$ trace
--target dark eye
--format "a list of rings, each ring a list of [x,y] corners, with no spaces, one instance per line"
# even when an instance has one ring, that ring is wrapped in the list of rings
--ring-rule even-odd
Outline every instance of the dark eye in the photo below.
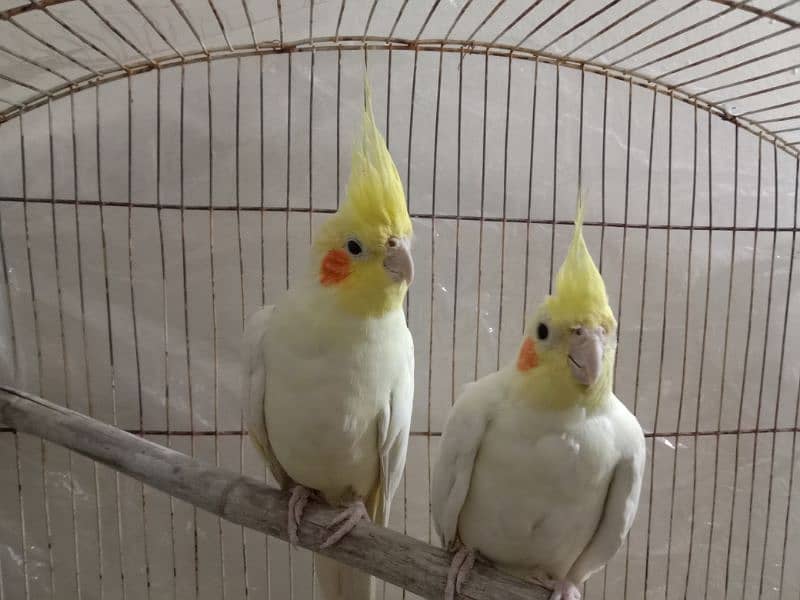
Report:
[[[356,240],[350,239],[346,245],[347,249],[350,254],[356,256],[361,254],[363,250],[361,244]]]
[[[542,340],[546,340],[549,334],[549,330],[546,324],[540,322],[537,327],[537,335],[538,339]]]

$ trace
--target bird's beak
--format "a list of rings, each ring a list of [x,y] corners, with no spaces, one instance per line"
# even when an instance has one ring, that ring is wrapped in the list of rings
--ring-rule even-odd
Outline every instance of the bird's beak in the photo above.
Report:
[[[596,382],[601,372],[604,350],[604,333],[602,328],[592,329],[582,327],[572,331],[569,347],[568,362],[573,375],[581,384],[589,386]]]
[[[386,254],[383,265],[391,278],[396,282],[404,281],[410,285],[414,276],[414,265],[410,250],[410,245],[407,239],[395,237],[390,237],[387,243]]]

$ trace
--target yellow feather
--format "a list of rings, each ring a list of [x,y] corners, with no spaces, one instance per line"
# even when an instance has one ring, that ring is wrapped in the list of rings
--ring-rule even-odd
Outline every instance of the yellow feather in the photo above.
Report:
[[[552,320],[560,324],[571,324],[582,323],[595,326],[601,325],[610,331],[617,325],[609,304],[604,281],[589,252],[582,234],[584,190],[579,196],[573,236],[567,255],[558,272],[556,277],[554,294],[546,299],[546,308]]]
[[[412,226],[408,212],[402,183],[395,164],[389,152],[384,139],[375,123],[369,82],[365,76],[364,88],[365,102],[360,139],[356,143],[353,151],[350,177],[348,183],[347,199],[339,211],[343,217],[353,219],[368,227],[384,233],[388,232],[399,237],[406,237],[411,234]]]

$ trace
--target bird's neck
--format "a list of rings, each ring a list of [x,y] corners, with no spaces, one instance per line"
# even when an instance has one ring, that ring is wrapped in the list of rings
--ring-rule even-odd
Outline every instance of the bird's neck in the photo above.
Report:
[[[525,372],[515,371],[515,379],[514,386],[517,396],[523,401],[533,403],[538,407],[550,410],[567,410],[575,408],[583,408],[590,411],[597,409],[605,403],[611,395],[613,374],[613,369],[606,366],[603,370],[597,382],[590,386],[585,386],[578,383],[570,373],[564,370],[546,366]]]
[[[314,331],[322,335],[330,335],[346,338],[351,335],[363,336],[381,330],[385,323],[399,321],[406,322],[402,303],[398,302],[393,306],[379,312],[365,313],[344,309],[332,290],[323,286],[312,280],[308,280],[304,286],[297,286],[287,299],[298,316],[298,322],[302,322],[305,329]]]

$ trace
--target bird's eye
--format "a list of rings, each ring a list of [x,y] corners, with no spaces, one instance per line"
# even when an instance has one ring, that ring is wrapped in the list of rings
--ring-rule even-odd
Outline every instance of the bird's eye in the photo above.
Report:
[[[537,336],[539,340],[546,340],[549,334],[549,329],[545,323],[539,323],[537,327]]]
[[[347,242],[346,246],[348,251],[351,255],[356,256],[360,255],[363,251],[361,244],[356,240],[352,239]]]

